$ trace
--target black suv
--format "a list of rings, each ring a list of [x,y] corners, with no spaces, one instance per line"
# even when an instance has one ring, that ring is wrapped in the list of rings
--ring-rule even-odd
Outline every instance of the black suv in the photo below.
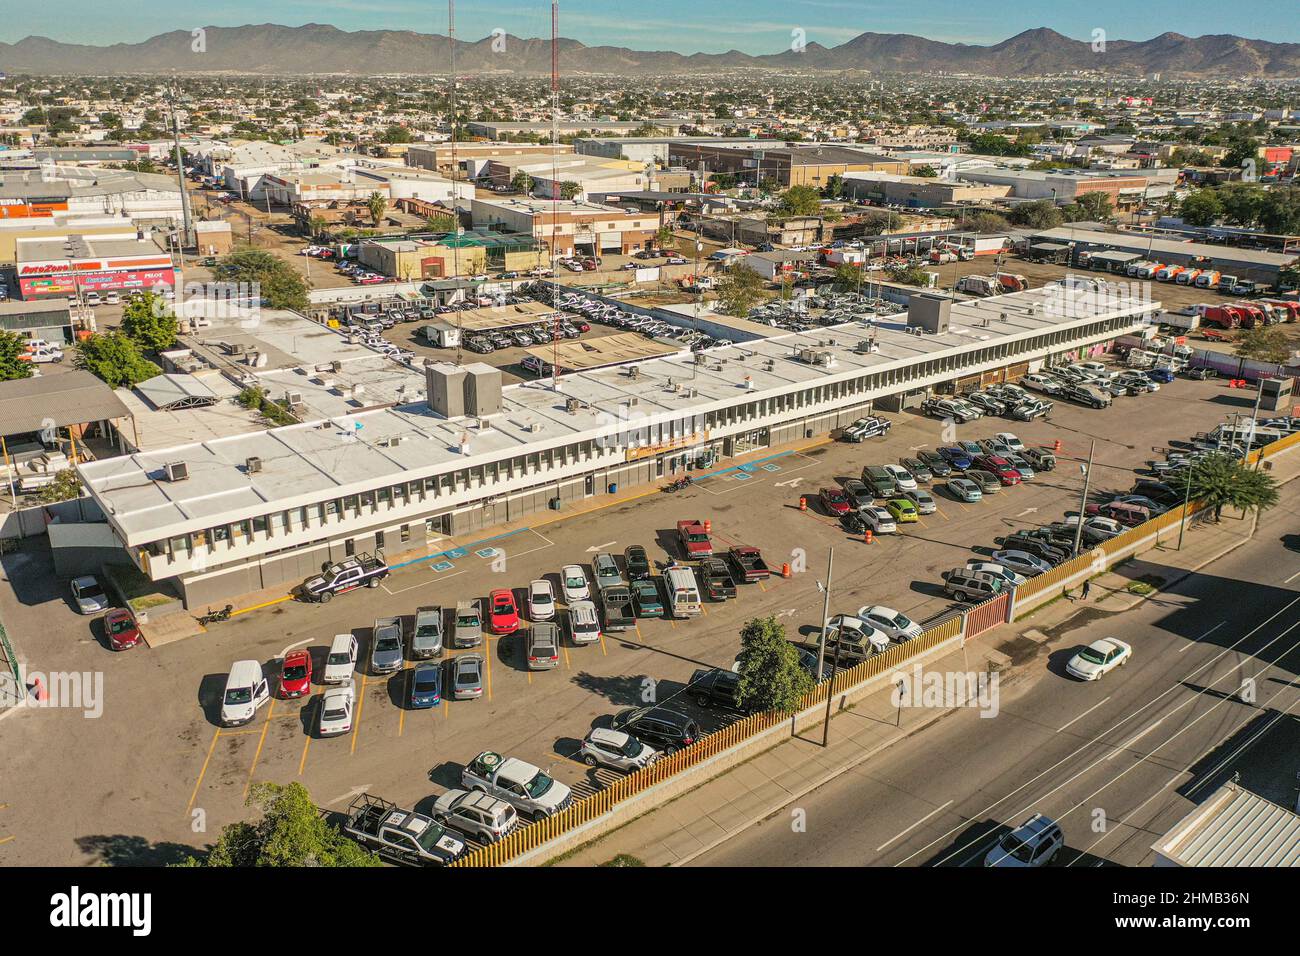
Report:
[[[747,711],[737,701],[737,693],[739,682],[739,674],[719,668],[696,670],[692,675],[688,689],[691,699],[702,708],[718,707],[739,712]]]
[[[690,717],[664,707],[652,706],[623,710],[612,718],[612,729],[624,731],[642,742],[660,750],[666,755],[688,746],[700,739],[701,735],[698,723]]]
[[[647,553],[644,547],[637,545],[632,545],[625,549],[624,554],[626,573],[630,582],[644,579],[651,577],[651,568]]]
[[[1054,565],[1063,562],[1069,555],[1066,549],[1059,548],[1039,538],[1023,535],[1011,535],[997,541],[1004,550],[1019,550],[1040,558]]]

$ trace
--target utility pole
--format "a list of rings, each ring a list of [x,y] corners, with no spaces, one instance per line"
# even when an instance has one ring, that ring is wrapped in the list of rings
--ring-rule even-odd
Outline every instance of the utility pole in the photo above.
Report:
[[[823,678],[824,670],[825,645],[828,631],[830,591],[834,549],[832,546],[828,558],[828,568],[827,577],[824,588],[824,597],[823,618],[819,641],[817,678],[819,682]]]
[[[182,248],[193,241],[197,244],[194,235],[189,195],[186,187],[179,133],[179,124],[174,101],[175,92],[173,85],[168,91],[168,102],[172,123],[174,154],[181,197],[183,224],[183,235],[182,242],[178,243]],[[180,264],[184,267],[183,251]]]
[[[1076,527],[1074,546],[1074,556],[1080,555],[1083,524],[1086,516],[1086,512],[1092,467],[1095,451],[1095,438],[1091,444],[1087,465],[1081,467],[1084,477],[1084,481],[1080,504],[1078,521]]]

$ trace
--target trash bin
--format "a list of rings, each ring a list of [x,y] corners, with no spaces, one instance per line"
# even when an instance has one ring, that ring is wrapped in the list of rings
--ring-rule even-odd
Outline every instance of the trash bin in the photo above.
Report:
[[[618,489],[617,483],[610,483],[608,486],[608,493],[613,494],[617,493]]]
[[[560,497],[556,496],[551,498],[549,501],[549,508],[556,511],[561,510],[562,503]]]

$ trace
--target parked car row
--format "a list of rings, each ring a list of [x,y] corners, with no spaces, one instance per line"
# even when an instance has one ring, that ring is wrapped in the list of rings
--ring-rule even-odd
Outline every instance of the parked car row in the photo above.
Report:
[[[699,331],[675,325],[664,320],[631,312],[578,291],[569,291],[557,297],[549,287],[538,287],[533,292],[534,297],[576,316],[624,330],[636,331],[650,338],[664,338],[677,340],[681,344],[696,351],[733,344],[727,339],[717,339]]]

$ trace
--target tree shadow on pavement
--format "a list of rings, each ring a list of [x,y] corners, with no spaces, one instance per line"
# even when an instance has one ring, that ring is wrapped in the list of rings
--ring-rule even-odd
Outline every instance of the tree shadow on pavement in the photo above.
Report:
[[[183,862],[191,856],[201,859],[207,855],[206,850],[171,842],[152,843],[143,837],[120,834],[110,835],[94,835],[79,837],[75,842],[82,852],[94,857],[99,865],[119,866],[159,867]]]

